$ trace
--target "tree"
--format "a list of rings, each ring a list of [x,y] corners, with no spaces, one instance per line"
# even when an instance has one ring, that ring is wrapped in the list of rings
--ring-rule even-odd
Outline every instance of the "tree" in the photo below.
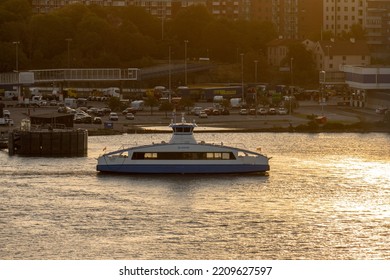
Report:
[[[145,102],[145,106],[149,106],[150,108],[151,115],[153,115],[153,108],[159,105],[159,102],[157,98],[156,98],[152,95],[148,95],[146,98]]]
[[[363,28],[362,25],[358,24],[353,24],[352,26],[351,24],[350,31],[348,32],[343,34],[342,38],[349,40],[347,39],[353,38],[357,40],[364,40],[365,38],[366,32]]]
[[[236,53],[237,47],[236,43],[234,39],[234,33],[230,30],[228,26],[221,21],[211,21],[207,26],[202,34],[202,39],[200,41],[207,42],[206,49],[210,50],[209,51],[209,55],[213,60],[231,62],[236,62]]]
[[[123,104],[118,97],[110,97],[107,102],[107,106],[113,111],[122,111],[124,109],[124,105]]]
[[[292,76],[292,82],[295,84],[310,84],[314,80],[315,80],[317,76],[317,72],[315,67],[315,63],[311,52],[305,49],[305,48],[302,44],[298,43],[290,46],[289,51],[286,57],[282,62],[286,65],[292,66],[292,73],[290,73]],[[293,59],[291,63],[291,58]]]
[[[185,97],[180,100],[180,105],[187,109],[188,115],[190,111],[190,107],[192,107],[193,106],[195,102],[189,97]]]
[[[168,115],[168,112],[172,111],[174,108],[173,104],[167,101],[164,101],[159,108],[159,110],[165,112],[165,116],[167,119]]]

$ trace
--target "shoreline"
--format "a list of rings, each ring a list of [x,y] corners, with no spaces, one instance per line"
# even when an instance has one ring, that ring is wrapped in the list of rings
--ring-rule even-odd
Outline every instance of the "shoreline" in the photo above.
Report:
[[[211,133],[227,132],[242,133],[256,133],[260,132],[269,133],[321,133],[325,132],[330,133],[390,133],[390,122],[384,123],[384,115],[376,114],[374,109],[343,106],[338,106],[335,100],[327,106],[322,106],[315,102],[309,101],[302,101],[299,106],[291,114],[283,115],[240,115],[238,109],[232,109],[229,115],[211,115],[206,118],[202,118],[192,115],[184,115],[188,122],[195,122],[198,126],[194,132]],[[124,116],[119,114],[119,121],[109,121],[108,116],[101,117],[103,124],[74,124],[74,129],[87,129],[90,136],[130,133],[142,133],[146,134],[155,133],[166,133],[171,132],[169,125],[173,120],[169,113],[162,112],[155,110],[152,113],[148,107],[143,111],[137,112],[134,120],[126,120]],[[0,126],[0,132],[7,132],[20,128],[21,121],[32,115],[44,114],[57,112],[57,107],[49,106],[37,108],[16,108],[18,107],[7,108],[11,113],[11,118],[14,122],[14,126]],[[327,120],[324,124],[315,117],[324,115]],[[102,107],[103,103],[94,102],[89,105],[96,107]],[[112,123],[111,129],[105,126],[108,121]],[[175,117],[180,120],[180,113],[178,112]],[[208,104],[202,104],[205,108]]]
[[[319,133],[390,133],[390,126],[383,123],[376,122],[378,123],[354,123],[350,124],[336,123],[331,123],[323,125],[303,124],[297,126],[261,128],[245,127],[223,127],[211,125],[206,125],[194,130],[194,133],[314,133],[312,134]],[[145,126],[133,125],[124,129],[98,129],[88,130],[89,136],[120,135],[121,134],[147,134],[168,133],[172,133],[168,126],[160,126],[157,124],[150,126]]]

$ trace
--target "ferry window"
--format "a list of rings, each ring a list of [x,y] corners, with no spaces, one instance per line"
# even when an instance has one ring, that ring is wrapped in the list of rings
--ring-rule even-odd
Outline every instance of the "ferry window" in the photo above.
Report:
[[[247,156],[247,154],[245,152],[239,151],[238,156],[240,157]]]
[[[230,158],[230,154],[228,153],[223,153],[222,155],[222,159],[227,160],[231,159]]]
[[[132,156],[132,159],[136,160],[139,159],[144,159],[144,153],[134,152]]]
[[[206,158],[209,159],[213,159],[214,157],[214,153],[207,153]]]
[[[222,158],[222,154],[220,153],[214,153],[214,158],[217,159],[221,159]]]
[[[157,157],[157,153],[145,153],[144,158],[147,159],[156,159]]]

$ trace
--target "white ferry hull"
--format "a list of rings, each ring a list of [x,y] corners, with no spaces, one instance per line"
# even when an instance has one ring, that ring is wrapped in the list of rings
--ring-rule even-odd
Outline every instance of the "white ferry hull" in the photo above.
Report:
[[[195,124],[188,124],[184,122],[180,124],[170,124],[174,132],[172,137],[169,143],[163,142],[156,144],[127,148],[107,153],[99,157],[96,169],[100,172],[122,173],[135,174],[216,174],[239,173],[263,173],[269,170],[269,158],[259,153],[243,149],[223,145],[223,143],[219,144],[208,144],[202,141],[197,143],[192,134]]]
[[[241,173],[262,173],[270,170],[269,166],[267,162],[262,163],[250,164],[251,163],[246,164],[230,163],[231,164],[219,163],[208,164],[204,163],[164,163],[142,164],[134,164],[136,163],[128,164],[124,163],[120,164],[108,163],[97,165],[97,170],[101,172],[126,173],[131,174],[218,174]]]

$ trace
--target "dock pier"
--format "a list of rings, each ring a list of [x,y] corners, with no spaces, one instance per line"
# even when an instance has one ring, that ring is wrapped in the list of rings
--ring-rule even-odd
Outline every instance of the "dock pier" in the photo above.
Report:
[[[8,146],[9,155],[33,156],[36,157],[83,157],[87,156],[88,148],[88,131],[80,129],[75,130],[73,129],[60,129],[58,130],[46,129],[41,130],[27,131],[16,130],[9,133]]]

